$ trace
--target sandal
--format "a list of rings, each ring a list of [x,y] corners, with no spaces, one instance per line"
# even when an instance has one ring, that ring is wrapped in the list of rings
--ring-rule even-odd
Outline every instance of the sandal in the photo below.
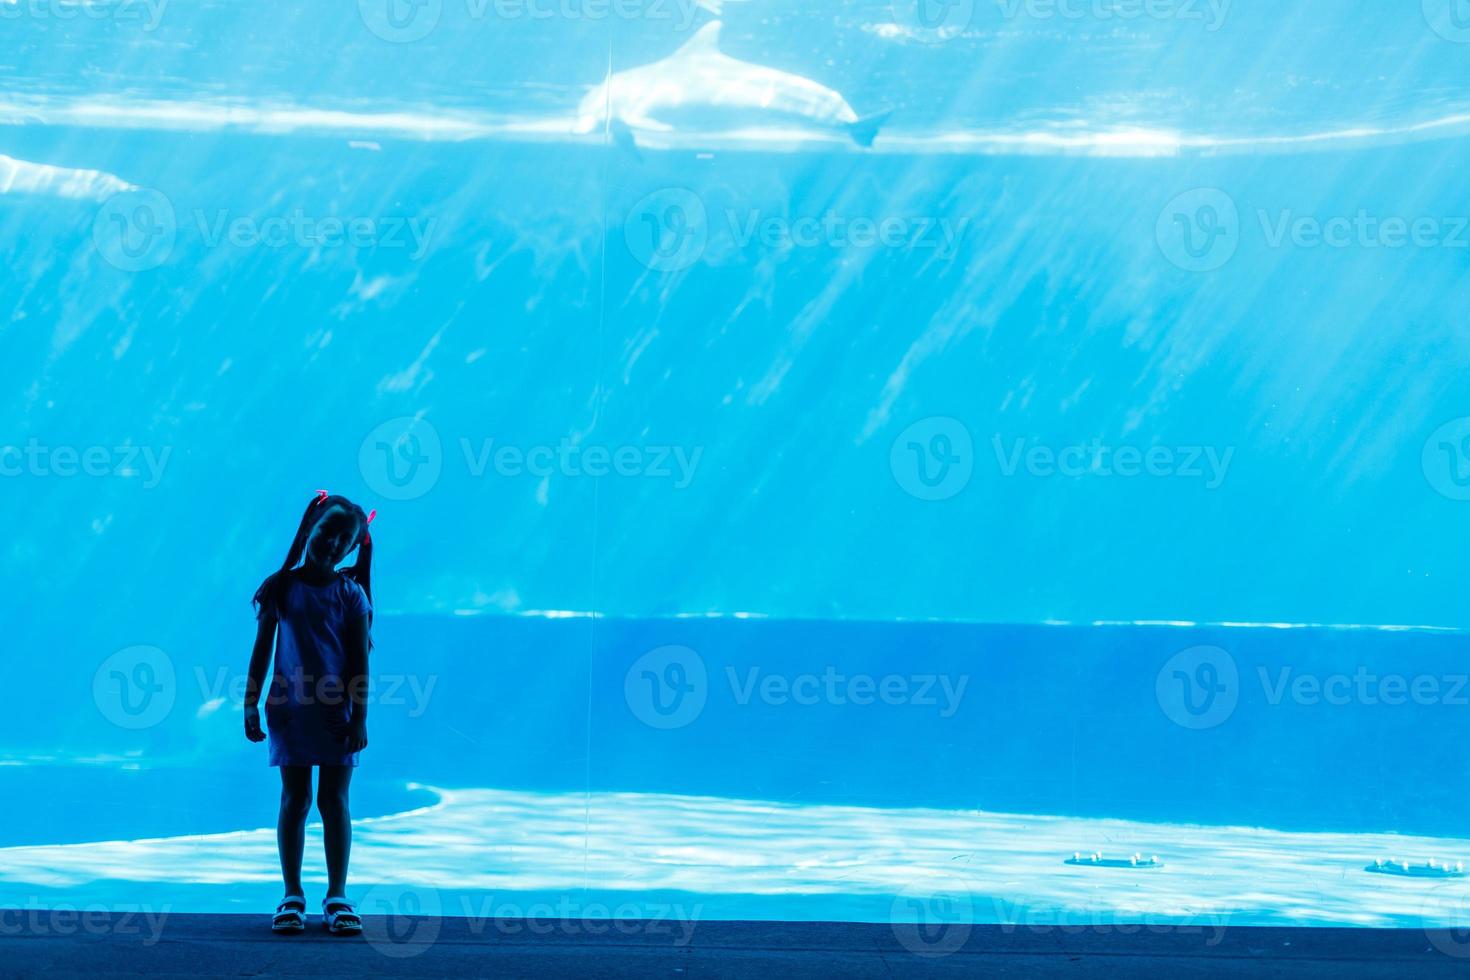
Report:
[[[300,895],[287,895],[277,908],[272,921],[272,930],[277,933],[299,933],[304,931],[306,926],[305,914],[306,910],[306,903],[304,897]]]
[[[361,920],[353,905],[343,896],[331,896],[323,899],[324,928],[335,935],[351,935],[360,933],[362,929]]]

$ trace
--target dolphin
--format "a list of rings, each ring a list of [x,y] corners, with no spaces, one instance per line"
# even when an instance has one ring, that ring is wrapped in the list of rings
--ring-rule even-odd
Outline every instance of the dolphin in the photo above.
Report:
[[[709,22],[675,52],[662,60],[608,75],[602,83],[593,87],[578,105],[575,132],[588,134],[606,123],[620,145],[630,146],[636,131],[671,132],[679,119],[706,124],[714,118],[738,126],[762,122],[794,122],[807,128],[844,133],[860,146],[870,146],[890,111],[861,118],[839,93],[808,78],[726,56],[719,49],[721,21]]]

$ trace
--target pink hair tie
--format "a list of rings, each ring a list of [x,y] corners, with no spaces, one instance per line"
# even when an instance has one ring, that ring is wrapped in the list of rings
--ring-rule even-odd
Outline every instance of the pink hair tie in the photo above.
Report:
[[[367,515],[366,522],[367,524],[371,524],[374,519],[376,515],[376,509],[374,509]]]
[[[318,498],[315,502],[313,506],[320,505],[329,495],[327,490],[320,489],[315,492],[318,494]]]

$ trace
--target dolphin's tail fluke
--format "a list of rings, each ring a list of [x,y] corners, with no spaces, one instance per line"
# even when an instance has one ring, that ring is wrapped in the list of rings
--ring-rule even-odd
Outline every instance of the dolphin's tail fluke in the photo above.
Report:
[[[619,119],[613,119],[609,126],[609,133],[615,146],[622,152],[641,164],[644,160],[637,145],[635,136],[631,128],[626,123]]]
[[[852,139],[859,145],[865,147],[871,146],[880,129],[892,114],[892,109],[860,118],[846,126],[847,131]]]

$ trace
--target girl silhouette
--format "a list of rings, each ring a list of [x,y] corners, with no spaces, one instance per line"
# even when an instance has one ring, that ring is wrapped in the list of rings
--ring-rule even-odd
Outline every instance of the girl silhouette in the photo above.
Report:
[[[305,825],[311,806],[311,767],[318,766],[317,806],[322,819],[329,884],[323,903],[324,927],[336,934],[360,933],[362,920],[345,896],[351,837],[348,785],[360,751],[368,744],[366,691],[372,610],[370,580],[372,541],[367,528],[373,517],[347,498],[319,491],[306,508],[283,565],[261,583],[253,598],[259,624],[250,663],[244,709],[245,736],[252,742],[264,741],[258,704],[274,646],[274,669],[266,702],[266,727],[269,733],[269,764],[280,768],[282,787],[278,820],[278,845],[286,895],[273,916],[273,931],[298,933],[304,930],[306,905],[301,880]],[[356,548],[355,564],[339,572],[337,566]]]

